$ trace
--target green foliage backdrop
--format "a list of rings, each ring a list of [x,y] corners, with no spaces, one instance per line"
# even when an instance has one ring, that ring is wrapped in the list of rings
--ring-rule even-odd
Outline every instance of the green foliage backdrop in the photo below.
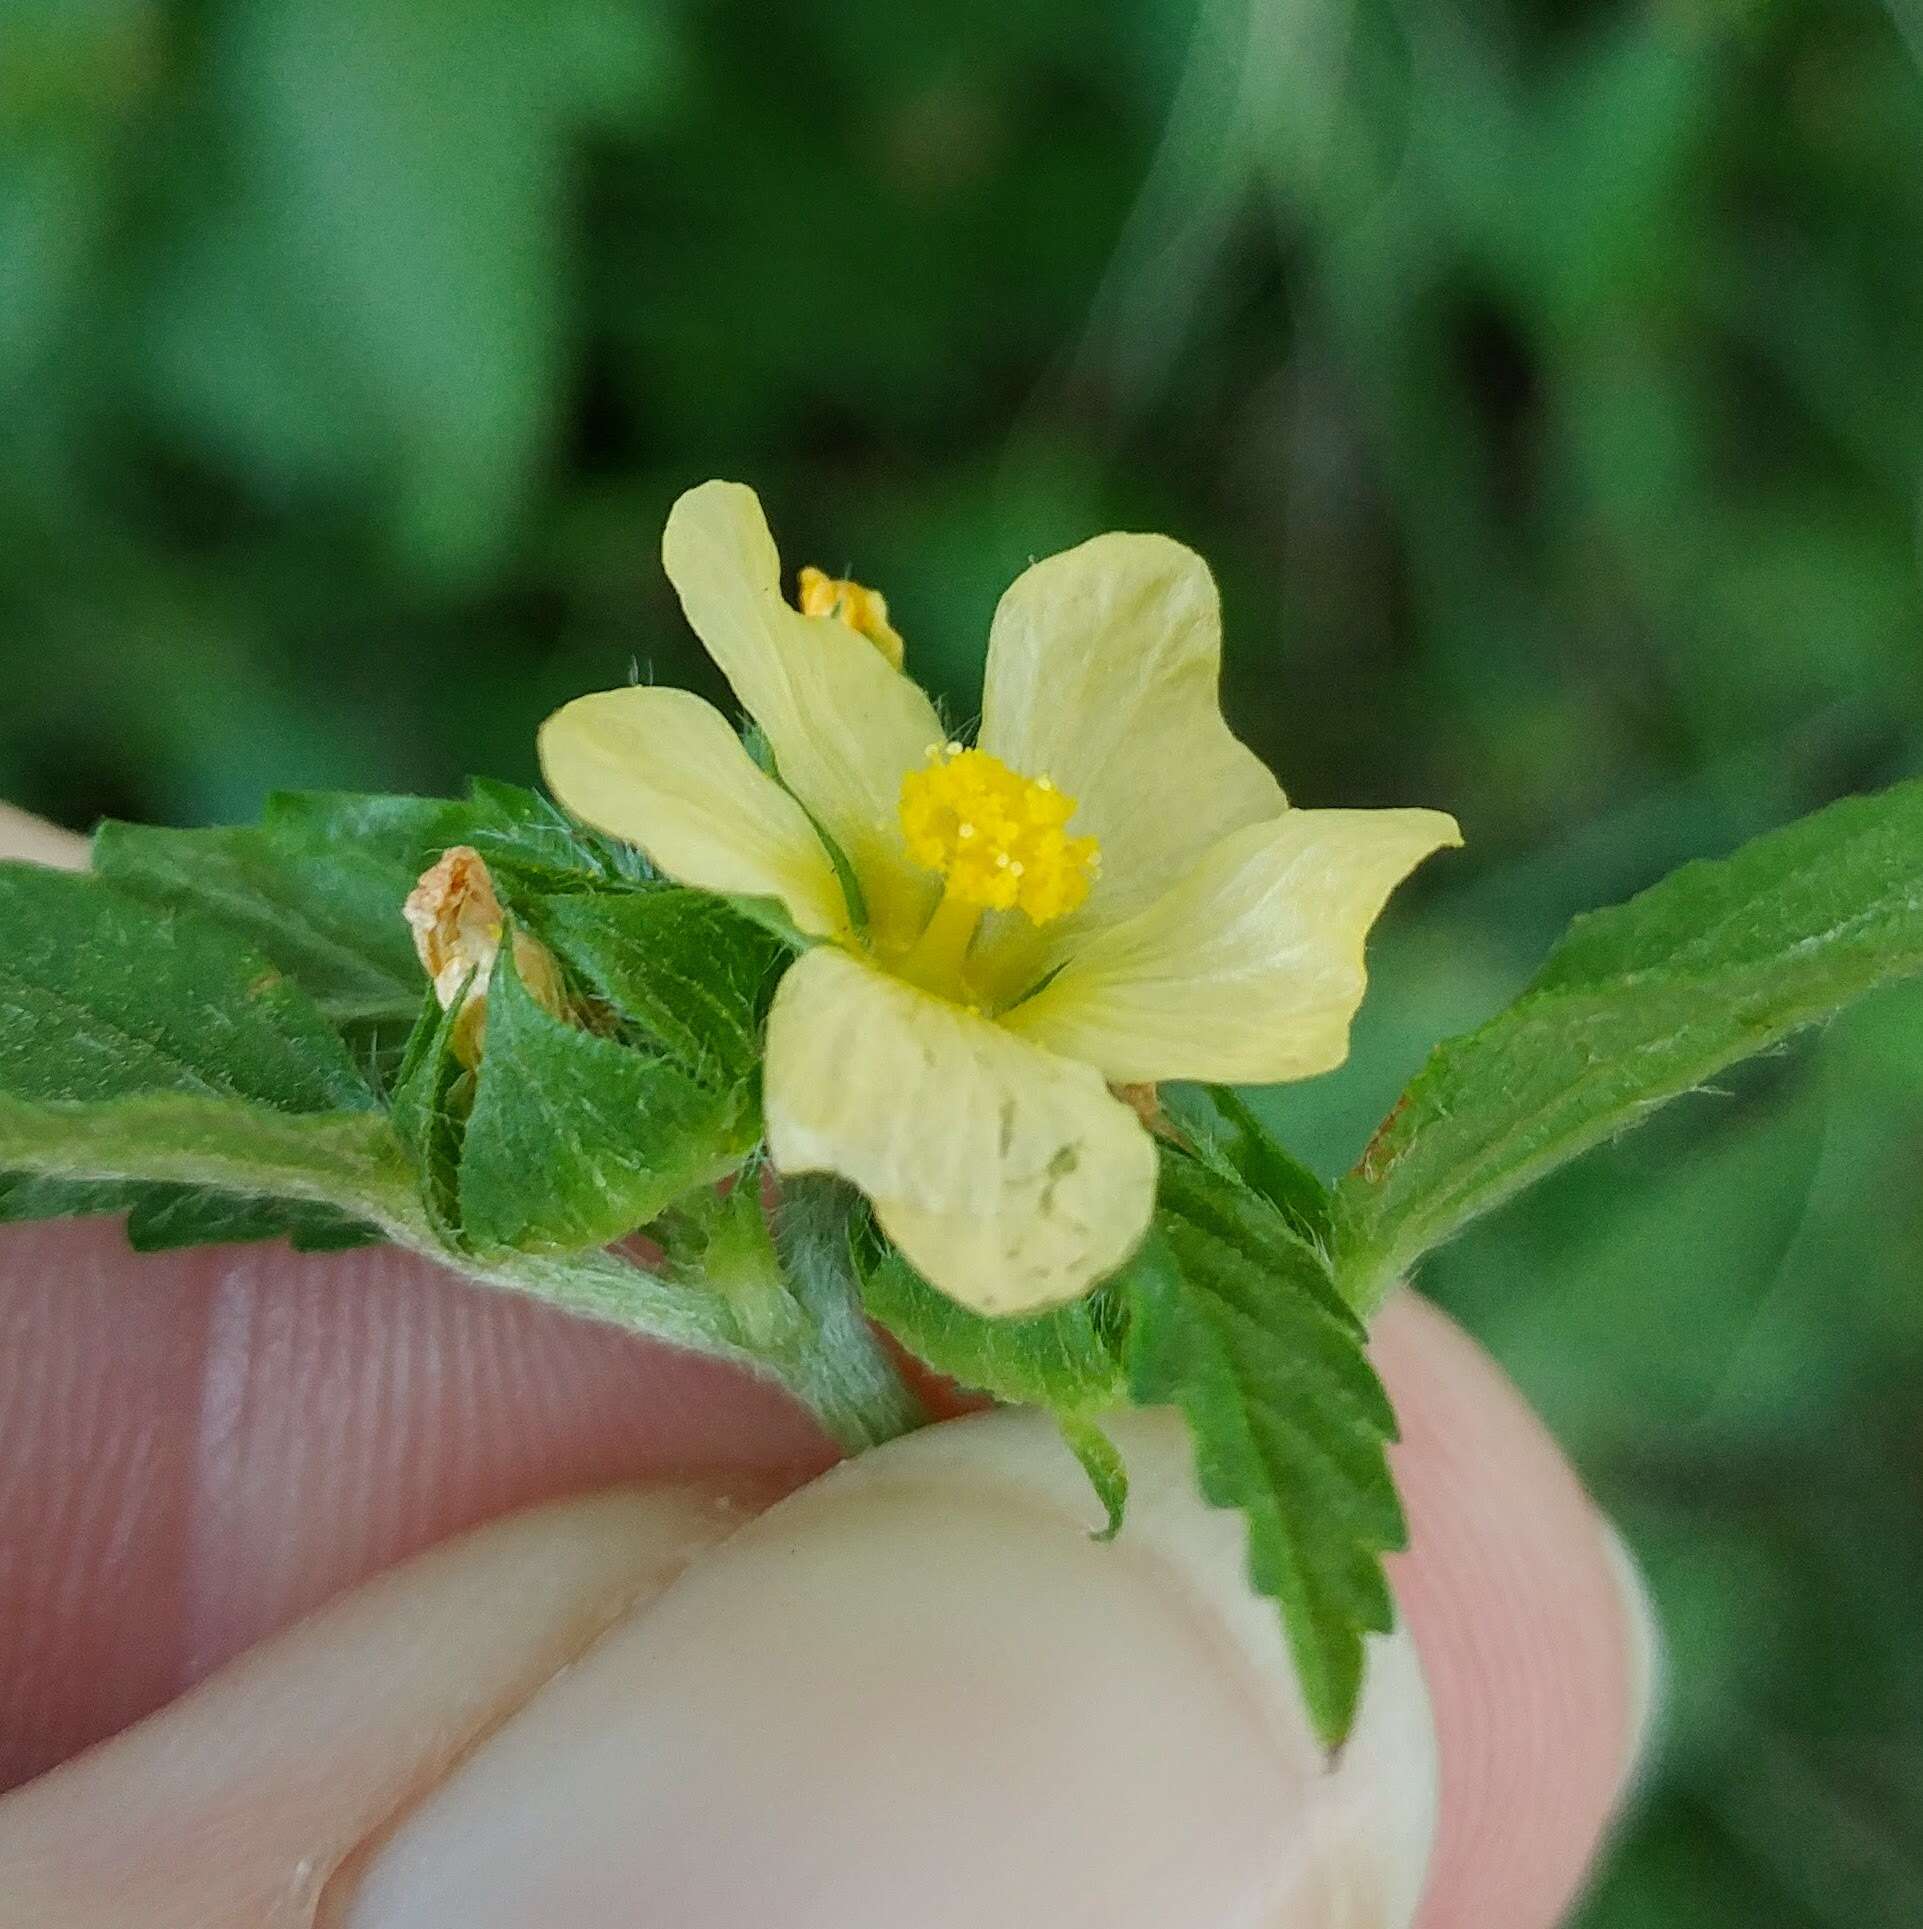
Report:
[[[1426,878],[1385,930],[1354,1062],[1273,1108],[1326,1172],[1342,1169],[1435,1035],[1477,1023],[1520,985],[1568,916],[1854,787],[1923,768],[1923,81],[1890,14],[1796,0],[1037,0],[1006,10],[839,0],[779,9],[726,0],[12,0],[0,28],[0,792],[82,827],[104,812],[179,824],[249,818],[273,784],[451,791],[470,770],[528,779],[535,722],[560,699],[647,670],[712,688],[659,579],[654,544],[672,495],[711,473],[755,482],[789,553],[885,586],[920,674],[969,712],[992,598],[1025,559],[1111,525],[1168,529],[1206,551],[1224,582],[1235,718],[1305,803],[1433,803],[1460,816],[1471,848]],[[1433,1259],[1424,1281],[1498,1351],[1560,1429],[1651,1571],[1672,1642],[1669,1725],[1648,1796],[1584,1922],[1871,1929],[1923,1921],[1923,1665],[1923,996],[1899,991],[1581,1166]]]

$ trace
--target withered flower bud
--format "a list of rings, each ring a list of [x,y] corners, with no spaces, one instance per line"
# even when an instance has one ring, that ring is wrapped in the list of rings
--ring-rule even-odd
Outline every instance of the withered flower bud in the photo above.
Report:
[[[487,995],[505,931],[504,912],[484,860],[472,847],[454,846],[423,874],[402,907],[421,961],[444,1011],[462,1000],[451,1043],[456,1056],[470,1068],[478,1065],[484,1041]],[[544,1009],[565,1020],[570,1016],[560,974],[551,952],[518,927],[514,934],[514,967],[527,990]]]

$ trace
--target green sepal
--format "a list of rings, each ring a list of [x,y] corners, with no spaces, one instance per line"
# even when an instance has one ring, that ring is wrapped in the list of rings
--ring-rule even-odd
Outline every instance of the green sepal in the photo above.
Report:
[[[870,930],[870,914],[865,892],[859,873],[840,842],[811,810],[809,820],[828,855],[844,900],[852,927],[859,938],[865,941]]]
[[[431,989],[421,994],[419,1012],[389,1095],[390,1115],[398,1138],[411,1157],[424,1214],[441,1243],[456,1253],[466,1245],[460,1226],[459,1180],[462,1145],[475,1088],[474,1076],[453,1052],[453,1039],[463,1003],[473,977],[445,1010]]]
[[[921,1363],[963,1387],[1003,1403],[1035,1405],[1051,1412],[1094,1487],[1109,1522],[1099,1537],[1107,1540],[1120,1528],[1128,1479],[1118,1452],[1099,1429],[1094,1416],[1127,1400],[1121,1352],[1124,1308],[1118,1293],[1106,1285],[1081,1299],[1039,1314],[999,1318],[974,1312],[931,1286],[893,1249],[875,1249],[863,1267],[862,1297],[869,1314]]]
[[[790,955],[798,955],[822,941],[805,933],[794,922],[785,904],[778,898],[766,895],[722,894],[720,899],[744,919],[758,928]]]
[[[461,1234],[477,1247],[568,1252],[604,1246],[643,1226],[690,1188],[716,1180],[738,1165],[755,1142],[756,1124],[739,1091],[718,1092],[697,1082],[673,1060],[589,1032],[551,1015],[527,992],[514,966],[512,944],[504,941],[488,995],[486,1038],[460,1154],[458,1193]]]
[[[888,1249],[864,1269],[862,1297],[869,1313],[913,1355],[939,1374],[1003,1403],[1039,1405],[1057,1412],[1091,1411],[1120,1402],[1127,1395],[1120,1351],[1122,1308],[1116,1293],[1106,1286],[1079,1300],[1035,1315],[1000,1317],[973,1312],[926,1282],[898,1252]]]
[[[665,1274],[693,1291],[717,1296],[728,1305],[743,1345],[771,1357],[793,1354],[806,1344],[807,1320],[785,1277],[762,1200],[762,1167],[750,1159],[726,1190],[710,1187],[690,1192],[652,1223],[649,1234],[662,1246]]]
[[[771,936],[718,897],[678,887],[660,886],[650,889],[601,890],[534,897],[522,907],[528,925],[596,997],[604,1001],[638,1037],[671,1058],[700,1083],[721,1091],[747,1087],[758,1077],[762,1022],[786,952]]]

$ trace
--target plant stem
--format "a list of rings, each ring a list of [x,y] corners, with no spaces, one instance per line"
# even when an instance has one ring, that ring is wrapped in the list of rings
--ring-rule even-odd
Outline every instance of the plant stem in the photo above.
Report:
[[[611,1251],[560,1255],[450,1255],[423,1226],[388,1223],[389,1233],[442,1265],[454,1265],[477,1282],[529,1294],[576,1314],[620,1327],[679,1349],[727,1361],[774,1383],[805,1407],[842,1451],[854,1453],[917,1428],[927,1417],[850,1294],[825,1288],[819,1276],[795,1285],[807,1319],[787,1343],[766,1351],[745,1341],[726,1297],[656,1274]]]
[[[513,1290],[681,1349],[728,1361],[775,1383],[806,1407],[840,1448],[853,1453],[914,1429],[926,1417],[863,1313],[848,1240],[852,1193],[807,1181],[794,1189],[805,1207],[780,1266],[769,1248],[767,1288],[790,1316],[762,1330],[744,1326],[740,1308],[719,1284],[663,1277],[612,1251],[473,1254],[451,1249],[422,1203],[413,1177],[385,1119],[373,1113],[313,1118],[266,1115],[192,1095],[165,1094],[109,1103],[29,1104],[0,1095],[0,1167],[68,1179],[137,1181],[194,1185],[237,1195],[321,1202],[379,1228],[392,1242],[487,1285]]]
[[[928,1421],[926,1411],[863,1315],[857,1300],[815,1309],[815,1341],[788,1369],[782,1383],[806,1405],[844,1452],[856,1453],[917,1429]]]
[[[784,1181],[772,1224],[783,1277],[806,1315],[814,1343],[805,1361],[803,1398],[841,1445],[852,1451],[881,1443],[924,1424],[927,1416],[868,1321],[863,1305],[853,1243],[859,1197],[845,1182],[818,1176],[803,1176]]]

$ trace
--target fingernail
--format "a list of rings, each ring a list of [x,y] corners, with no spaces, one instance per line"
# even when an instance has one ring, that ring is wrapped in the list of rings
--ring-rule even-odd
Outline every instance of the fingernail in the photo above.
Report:
[[[1628,1655],[1629,1710],[1625,1728],[1626,1740],[1621,1799],[1627,1803],[1645,1777],[1656,1752],[1665,1671],[1663,1634],[1653,1597],[1639,1562],[1614,1524],[1604,1520],[1604,1540],[1623,1609]]]
[[[1415,1910],[1434,1827],[1437,1777],[1427,1695],[1407,1636],[1377,1640],[1356,1731],[1332,1767],[1307,1724],[1274,1610],[1248,1588],[1241,1520],[1197,1500],[1185,1430],[1171,1413],[1127,1414],[1113,1428],[1134,1480],[1128,1524],[1114,1544],[1091,1541],[1092,1498],[1050,1424],[1037,1414],[996,1413],[928,1429],[839,1468],[742,1529],[528,1705],[370,1853],[341,1918],[354,1929],[559,1929],[616,1924],[953,1929],[982,1922],[1306,1929],[1405,1929]]]

